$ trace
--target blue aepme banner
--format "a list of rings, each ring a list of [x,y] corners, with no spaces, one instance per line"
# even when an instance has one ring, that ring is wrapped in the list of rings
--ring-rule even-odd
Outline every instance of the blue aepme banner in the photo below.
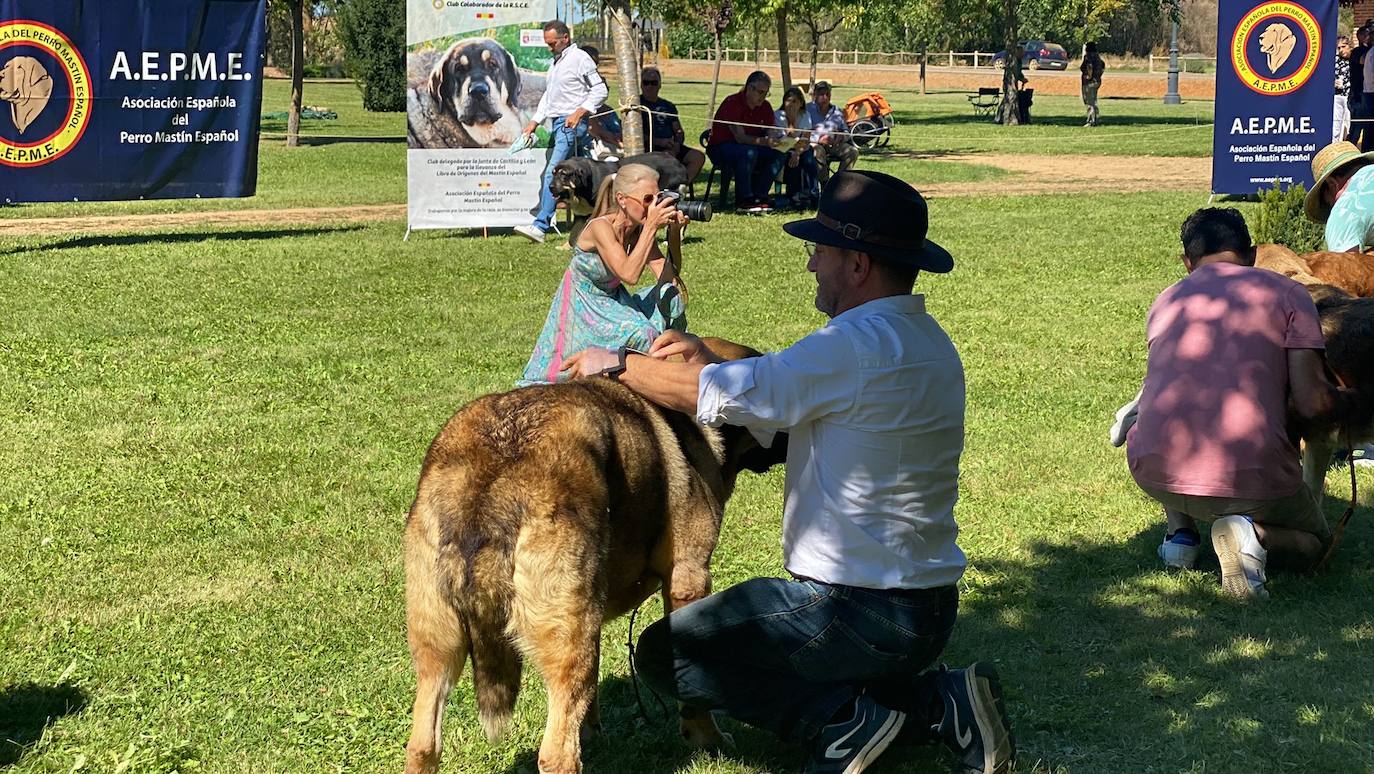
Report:
[[[1265,187],[1312,184],[1311,159],[1315,153],[1332,140],[1337,0],[1305,0],[1256,3],[1252,0],[1220,0],[1212,182],[1212,193],[1252,194]]]
[[[15,202],[252,196],[256,186],[258,133],[265,34],[265,0],[0,0],[0,200]]]

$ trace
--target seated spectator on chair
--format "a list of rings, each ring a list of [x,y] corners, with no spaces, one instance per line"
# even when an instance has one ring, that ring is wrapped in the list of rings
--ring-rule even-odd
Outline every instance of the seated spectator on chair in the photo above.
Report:
[[[704,166],[706,158],[702,152],[686,145],[684,130],[679,120],[676,105],[660,96],[662,77],[660,71],[655,66],[643,69],[641,76],[642,93],[640,97],[640,104],[653,114],[642,114],[646,141],[652,136],[651,150],[670,153],[685,165],[689,182],[694,181]]]
[[[778,142],[778,149],[785,153],[785,166],[783,172],[786,195],[792,206],[801,208],[813,205],[819,198],[816,160],[810,141],[813,127],[806,108],[806,100],[800,88],[794,85],[785,91],[781,108],[775,112],[775,122],[778,128],[773,133]]]
[[[831,103],[832,87],[828,81],[818,80],[812,90],[813,100],[807,106],[807,113],[813,128],[811,143],[814,148],[819,188],[824,188],[830,177],[829,163],[833,160],[839,162],[841,172],[851,169],[856,165],[859,150],[848,134],[849,128],[842,111]]]
[[[749,75],[742,90],[726,97],[717,109],[713,118],[706,152],[715,165],[732,171],[736,187],[735,202],[738,209],[754,212],[771,210],[767,197],[772,182],[784,161],[783,155],[773,148],[776,143],[768,128],[774,125],[774,110],[766,99],[771,85],[771,77],[763,71],[755,71]]]

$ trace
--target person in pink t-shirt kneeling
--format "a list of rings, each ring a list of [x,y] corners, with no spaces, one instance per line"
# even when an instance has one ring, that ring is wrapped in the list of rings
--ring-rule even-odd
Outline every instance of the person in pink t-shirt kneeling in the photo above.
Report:
[[[1126,438],[1129,469],[1141,489],[1164,506],[1169,529],[1158,554],[1170,568],[1192,568],[1200,541],[1196,520],[1212,521],[1211,540],[1221,566],[1223,590],[1242,599],[1266,599],[1266,565],[1270,562],[1296,569],[1309,569],[1321,556],[1331,536],[1316,495],[1303,484],[1299,452],[1289,425],[1289,405],[1303,422],[1327,422],[1341,416],[1349,398],[1326,378],[1323,340],[1316,308],[1305,287],[1287,277],[1254,267],[1255,251],[1243,217],[1233,208],[1205,208],[1190,215],[1182,225],[1183,261],[1189,275],[1164,291],[1154,302],[1147,317],[1148,363],[1136,421]]]

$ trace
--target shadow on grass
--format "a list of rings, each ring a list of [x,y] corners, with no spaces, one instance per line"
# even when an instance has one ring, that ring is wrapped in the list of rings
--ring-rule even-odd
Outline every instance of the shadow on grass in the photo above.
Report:
[[[1374,619],[1365,603],[1374,581],[1367,557],[1374,551],[1374,507],[1360,506],[1330,569],[1319,575],[1270,572],[1272,601],[1243,606],[1220,593],[1216,558],[1206,548],[1195,572],[1165,573],[1154,553],[1163,534],[1163,519],[1125,539],[1094,541],[1090,535],[1066,543],[1032,542],[1023,550],[991,558],[975,552],[953,640],[942,659],[954,667],[980,660],[997,664],[1019,745],[1019,772],[1364,770],[1351,762],[1374,762],[1374,710],[1367,699],[1374,690]],[[733,769],[767,772],[798,771],[805,767],[806,746],[726,719],[720,725],[734,737],[736,747],[720,755],[723,766],[678,739],[675,706],[661,708],[645,687],[640,689],[649,720],[641,719],[629,677],[606,675],[598,688],[603,731],[583,747],[585,770],[615,774]],[[872,770],[877,774],[953,771],[954,758],[941,746],[890,748]],[[537,749],[530,748],[505,770],[507,774],[537,771]],[[1339,485],[1329,491],[1325,511],[1333,521],[1344,507]],[[624,647],[608,638],[602,648]]]
[[[314,227],[294,229],[252,229],[236,231],[190,232],[173,232],[76,237],[43,244],[23,245],[0,251],[0,255],[12,255],[30,252],[98,247],[160,245],[199,243],[207,241],[245,241],[268,240],[280,238],[314,236],[360,230],[362,226],[354,224],[328,227]]]
[[[618,774],[650,774],[685,770],[693,761],[719,759],[745,765],[759,771],[800,771],[804,765],[804,748],[797,744],[781,740],[772,734],[720,717],[718,723],[734,740],[734,748],[720,753],[711,753],[691,748],[679,737],[677,707],[670,699],[657,699],[646,686],[639,686],[646,717],[640,713],[633,685],[626,675],[603,676],[598,694],[602,725],[600,733],[584,743],[581,751],[585,771]],[[504,774],[536,774],[538,749],[531,749],[521,753]],[[609,639],[602,647],[611,646]]]
[[[41,738],[46,729],[60,717],[81,711],[89,703],[85,691],[69,684],[49,685],[26,683],[0,690],[0,768],[20,762],[30,746]]]
[[[1019,770],[1109,771],[1340,770],[1345,762],[1374,760],[1374,712],[1369,703],[1374,657],[1363,644],[1374,640],[1374,625],[1365,603],[1371,579],[1368,558],[1374,533],[1374,508],[1360,507],[1331,566],[1320,575],[1269,572],[1272,600],[1244,606],[1220,592],[1217,565],[1204,524],[1204,548],[1197,570],[1173,574],[1161,570],[1155,551],[1163,535],[1163,520],[1122,542],[1033,543],[1016,558],[975,557],[973,588],[965,596],[948,660],[961,665],[972,658],[997,662],[1021,750]],[[1333,523],[1345,505],[1334,490],[1324,509]]]

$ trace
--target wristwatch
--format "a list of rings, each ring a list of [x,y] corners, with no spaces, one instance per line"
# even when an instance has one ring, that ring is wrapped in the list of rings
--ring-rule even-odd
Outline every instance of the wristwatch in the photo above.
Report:
[[[622,345],[618,350],[618,363],[603,370],[600,375],[619,381],[619,377],[626,369],[626,365],[627,357],[631,354],[646,355],[646,353],[636,349],[632,348],[627,345]]]

